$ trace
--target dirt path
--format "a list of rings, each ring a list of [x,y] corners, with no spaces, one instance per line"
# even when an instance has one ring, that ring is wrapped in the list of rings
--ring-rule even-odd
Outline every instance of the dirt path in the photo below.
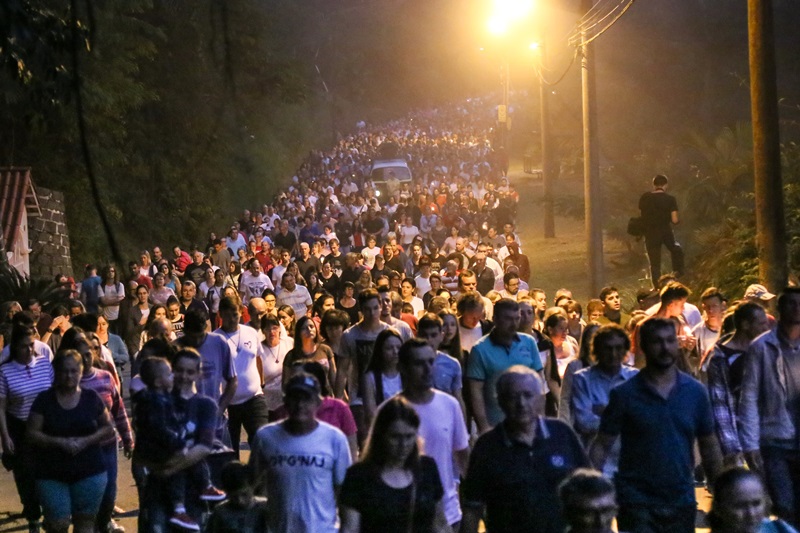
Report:
[[[523,251],[529,258],[532,274],[530,286],[545,289],[549,302],[560,287],[572,289],[574,298],[585,305],[588,300],[598,296],[589,294],[589,286],[585,230],[583,220],[558,215],[558,210],[555,218],[556,238],[547,239],[543,238],[543,191],[541,179],[523,173],[520,168],[512,167],[511,176],[512,183],[516,186],[521,198],[518,210],[517,226],[522,242]],[[604,244],[606,264],[605,281],[616,286],[622,291],[633,296],[641,284],[642,271],[616,268],[613,261],[626,253],[622,243],[606,238]],[[583,185],[574,181],[567,181],[556,184],[560,191],[577,193]]]

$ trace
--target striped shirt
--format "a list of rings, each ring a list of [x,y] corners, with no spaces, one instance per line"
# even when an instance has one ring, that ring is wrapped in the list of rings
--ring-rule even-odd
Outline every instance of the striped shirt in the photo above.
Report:
[[[54,357],[54,352],[48,344],[34,338],[34,345],[33,350],[36,356],[46,355],[51,362]],[[0,364],[6,363],[11,359],[10,354],[10,344],[7,344],[0,353]]]
[[[13,360],[0,365],[0,398],[5,399],[7,403],[7,413],[20,420],[27,420],[32,404],[39,393],[50,388],[53,382],[54,376],[53,368],[47,356],[39,355],[33,357],[30,363],[25,365]]]
[[[126,447],[131,448],[133,443],[131,428],[125,407],[118,391],[114,377],[111,373],[100,369],[94,369],[91,375],[82,377],[80,383],[81,388],[95,391],[100,397],[103,403],[113,419],[114,426]],[[116,444],[116,436],[108,441],[102,443],[103,445]]]
[[[283,305],[288,305],[293,308],[296,316],[298,318],[307,314],[309,308],[312,304],[312,300],[309,292],[307,288],[297,284],[295,290],[291,291],[284,289],[278,292],[277,299],[278,306]]]

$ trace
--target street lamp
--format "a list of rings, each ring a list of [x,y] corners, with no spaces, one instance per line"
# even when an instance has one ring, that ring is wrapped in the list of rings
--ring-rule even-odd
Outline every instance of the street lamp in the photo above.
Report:
[[[529,18],[533,10],[534,0],[494,0],[491,14],[487,22],[487,28],[490,33],[496,36],[506,36],[512,28]],[[510,118],[508,114],[509,101],[510,70],[509,65],[508,52],[506,51],[502,76],[503,94],[502,103],[498,108],[497,121],[502,127],[502,140],[505,150],[510,151],[509,141],[510,123]]]

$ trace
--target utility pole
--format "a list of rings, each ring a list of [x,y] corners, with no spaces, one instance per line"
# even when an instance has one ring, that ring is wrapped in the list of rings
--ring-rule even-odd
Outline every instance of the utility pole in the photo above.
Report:
[[[755,187],[756,236],[759,262],[759,279],[772,291],[780,291],[786,286],[788,275],[784,206],[780,155],[780,142],[778,118],[774,36],[773,9],[771,0],[748,0],[749,68],[750,72],[751,112],[753,132],[753,152]]]
[[[584,168],[585,226],[590,285],[590,295],[597,295],[603,285],[604,275],[602,212],[602,192],[599,177],[599,167],[595,76],[594,45],[587,41],[588,37],[584,28],[582,31],[581,56],[583,124]],[[585,15],[593,6],[594,0],[581,0],[581,16]]]
[[[543,77],[546,53],[545,33],[543,29],[540,33],[539,56],[539,76],[540,102],[540,127],[544,208],[544,238],[555,238],[554,203],[554,179],[552,149],[550,136],[549,111],[549,89]]]
[[[503,102],[502,107],[503,111],[500,117],[502,132],[501,138],[505,152],[510,156],[510,115],[509,110],[510,104],[509,100],[510,70],[510,65],[508,57],[508,48],[505,51],[505,61],[502,67],[502,76]]]

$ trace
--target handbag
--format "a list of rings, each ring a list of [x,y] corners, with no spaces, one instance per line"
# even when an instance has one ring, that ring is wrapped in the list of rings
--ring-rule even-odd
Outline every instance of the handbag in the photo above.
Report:
[[[630,217],[627,227],[627,233],[632,236],[636,237],[640,237],[644,235],[644,230],[643,223],[641,217]]]

